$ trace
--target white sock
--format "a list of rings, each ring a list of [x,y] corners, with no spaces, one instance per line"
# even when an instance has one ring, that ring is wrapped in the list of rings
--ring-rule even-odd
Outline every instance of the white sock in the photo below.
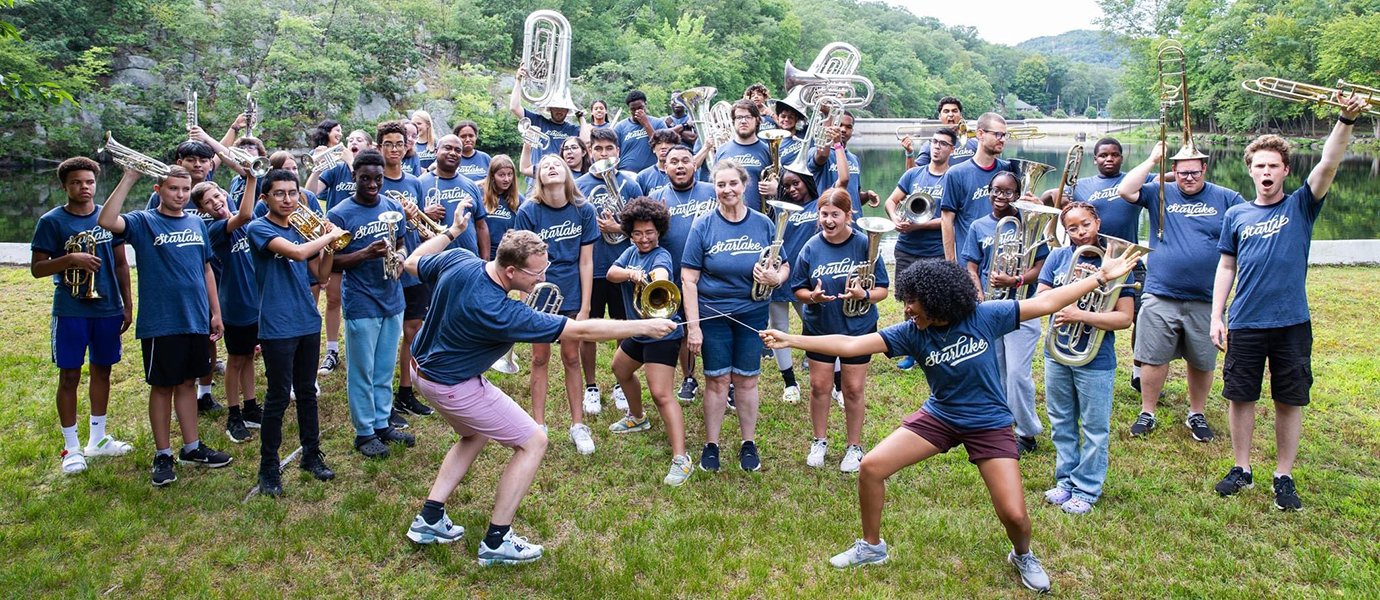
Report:
[[[1132,374],[1133,378],[1141,378],[1141,367],[1133,365],[1132,370]]]
[[[90,419],[90,441],[94,444],[104,438],[106,434],[106,415],[92,415]]]
[[[212,390],[212,385],[204,385],[198,384],[197,389],[197,396],[199,397],[206,394],[210,394]]]
[[[1291,475],[1282,473],[1276,471],[1273,473],[1273,477],[1277,479],[1281,477],[1291,477]]]
[[[338,352],[339,348],[339,344],[338,341],[326,341],[326,348],[327,352]]]
[[[64,441],[64,448],[70,452],[80,451],[81,447],[78,437],[78,428],[75,424],[70,427],[60,427]]]
[[[1186,415],[1190,418],[1195,415],[1200,415],[1203,413],[1199,413],[1194,411],[1190,409]]]

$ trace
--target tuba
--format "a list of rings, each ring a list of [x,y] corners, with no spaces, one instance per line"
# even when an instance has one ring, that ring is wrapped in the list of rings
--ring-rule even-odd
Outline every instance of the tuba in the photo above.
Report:
[[[122,145],[113,139],[111,132],[107,131],[104,145],[95,151],[99,154],[105,154],[120,167],[137,171],[156,180],[161,181],[168,176],[170,167],[162,162]]]
[[[1345,104],[1335,99],[1338,94],[1358,95],[1366,97],[1367,107],[1364,113],[1374,117],[1380,117],[1380,89],[1349,83],[1339,78],[1336,89],[1272,77],[1264,77],[1243,81],[1241,85],[1244,90],[1269,97],[1297,103],[1327,105],[1345,108]]]
[[[711,127],[719,125],[719,123],[713,121],[711,103],[717,92],[716,88],[709,86],[700,86],[683,90],[672,97],[672,102],[678,102],[685,106],[695,128],[701,135],[711,139],[718,139],[722,136],[725,141],[732,138],[723,136],[717,131],[711,131]]]
[[[869,291],[875,286],[875,266],[882,236],[896,229],[895,224],[888,219],[877,217],[864,217],[857,220],[857,227],[868,234],[868,246],[866,262],[857,266],[847,280],[845,289],[851,289],[855,285]],[[862,299],[846,298],[842,304],[842,311],[845,316],[855,317],[866,315],[873,305],[867,298]]]
[[[802,207],[791,203],[769,200],[764,203],[770,206],[775,214],[775,236],[770,245],[761,251],[757,265],[766,270],[776,270],[784,262],[781,253],[783,244],[784,228],[789,217],[793,214],[802,210]],[[768,300],[777,286],[769,286],[753,280],[750,296],[752,301],[758,302]]]
[[[898,205],[900,218],[913,224],[921,224],[934,219],[938,204],[928,192],[918,191],[907,195]]]
[[[383,258],[383,275],[385,280],[395,280],[400,279],[403,269],[404,256],[396,247],[399,223],[404,220],[403,213],[396,211],[387,211],[380,214],[378,219],[387,226],[387,233],[386,240],[388,248]]]
[[[1046,350],[1056,362],[1073,367],[1085,365],[1094,359],[1107,332],[1085,323],[1068,323],[1056,325],[1051,315],[1046,338]],[[1111,236],[1099,235],[1100,244],[1081,246],[1073,250],[1073,257],[1064,277],[1065,285],[1086,277],[1093,276],[1098,270],[1091,265],[1077,260],[1083,256],[1091,253],[1100,260],[1107,256],[1139,257],[1152,252],[1150,248]],[[1128,287],[1124,276],[1089,292],[1077,301],[1076,306],[1082,310],[1105,313],[1113,309],[1122,288]],[[1141,283],[1137,282],[1128,286],[1139,290]]]
[[[549,134],[534,126],[529,118],[523,117],[518,123],[518,131],[520,136],[524,143],[535,148],[543,150],[548,149],[551,143],[551,139]]]
[[[589,169],[589,173],[603,181],[610,202],[616,210],[607,205],[601,206],[601,211],[609,215],[617,222],[622,209],[626,202],[619,191],[617,179],[617,158],[607,158],[594,162]],[[601,234],[605,242],[611,245],[621,244],[628,239],[626,235],[620,232],[616,233],[609,233],[605,232]]]
[[[68,286],[73,297],[83,300],[99,300],[103,298],[96,290],[96,273],[79,268],[70,268],[63,271],[63,283]],[[97,241],[94,235],[88,231],[81,231],[70,237],[64,244],[64,250],[66,254],[79,253],[95,254]]]
[[[547,282],[539,282],[533,288],[531,292],[527,294],[523,301],[525,305],[539,312],[550,314],[556,314],[560,310],[564,299],[558,287],[554,284]]]
[[[991,275],[996,274],[1019,277],[1033,266],[1039,246],[1048,241],[1048,228],[1057,221],[1060,210],[1031,202],[1019,201],[1014,204],[1019,216],[1007,216],[998,221],[994,230],[989,259],[989,274],[983,290],[986,300],[999,300],[1014,299],[1017,288],[995,288],[991,282]]]
[[[315,154],[306,154],[302,156],[301,161],[303,167],[309,172],[325,171],[339,164],[342,160],[345,147],[343,143],[339,143],[334,146],[322,150]]]
[[[874,94],[874,88],[872,82],[864,76],[848,73],[821,73],[813,71],[803,71],[795,67],[787,60],[784,73],[784,86],[788,91],[788,95],[800,87],[800,100],[805,106],[816,104],[820,97],[832,97],[838,99],[845,109],[863,108],[870,104]]]
[[[1184,160],[1207,159],[1206,155],[1197,149],[1192,138],[1190,109],[1187,82],[1186,59],[1182,45],[1175,40],[1169,39],[1161,43],[1157,50],[1157,80],[1159,87],[1160,113],[1160,128],[1159,143],[1167,144],[1167,129],[1170,110],[1176,106],[1181,108],[1182,148],[1172,157],[1162,157],[1159,166],[1159,205],[1160,210],[1158,237],[1161,241],[1164,235],[1166,211],[1163,173],[1168,170],[1169,162]]]
[[[395,190],[386,190],[385,195],[390,199],[405,207],[410,204],[417,208],[415,216],[408,216],[407,221],[418,233],[422,240],[428,240],[437,235],[444,234],[447,228],[435,222],[414,202],[401,193]]]
[[[560,108],[573,107],[574,103],[571,97],[569,70],[570,66],[572,29],[567,19],[559,12],[552,10],[538,10],[529,14],[524,23],[522,66],[529,76],[522,86],[521,94],[529,102],[541,108],[555,107]]]
[[[325,230],[325,220],[314,212],[299,203],[292,213],[288,215],[289,224],[304,238],[309,241],[319,238]],[[344,249],[351,243],[352,235],[347,231],[334,242],[325,246],[324,250],[330,254]]]
[[[644,319],[663,318],[670,319],[676,314],[682,302],[681,290],[672,281],[664,279],[653,279],[636,285],[633,297],[634,311]]]

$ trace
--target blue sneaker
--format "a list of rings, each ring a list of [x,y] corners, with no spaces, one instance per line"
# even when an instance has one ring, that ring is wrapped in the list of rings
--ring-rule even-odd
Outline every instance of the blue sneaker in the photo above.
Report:
[[[904,356],[897,364],[897,368],[903,371],[907,371],[912,370],[916,366],[916,362],[912,356]]]
[[[890,558],[885,540],[879,540],[879,544],[875,545],[870,544],[861,539],[857,539],[852,547],[830,558],[830,565],[840,569],[844,568],[885,563]]]
[[[419,544],[431,544],[435,543],[446,544],[462,539],[464,534],[464,527],[454,525],[448,516],[443,514],[442,518],[438,523],[432,524],[427,523],[419,513],[415,518],[406,535],[413,542]]]

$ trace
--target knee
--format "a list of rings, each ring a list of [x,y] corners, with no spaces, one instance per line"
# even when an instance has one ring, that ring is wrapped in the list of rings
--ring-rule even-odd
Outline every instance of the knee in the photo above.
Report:
[[[65,392],[71,392],[77,389],[81,380],[81,369],[61,369],[59,376],[59,389]]]
[[[535,369],[539,368],[540,369],[545,370],[549,364],[550,355],[549,352],[540,352],[534,351],[532,355],[532,367]]]
[[[520,449],[531,452],[539,456],[543,455],[547,448],[549,443],[549,439],[548,434],[539,427],[529,436],[529,438],[521,444]]]
[[[860,479],[869,483],[879,483],[883,482],[892,474],[882,465],[880,460],[874,458],[869,454],[864,456],[861,462],[859,474]]]
[[[576,351],[568,352],[563,350],[561,353],[561,362],[566,369],[579,369],[581,365],[580,353]]]

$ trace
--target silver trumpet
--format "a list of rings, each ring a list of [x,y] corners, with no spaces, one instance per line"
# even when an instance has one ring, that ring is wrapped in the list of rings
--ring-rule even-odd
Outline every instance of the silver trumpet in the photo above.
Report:
[[[1074,367],[1085,365],[1096,357],[1106,331],[1084,323],[1066,323],[1055,326],[1055,318],[1050,316],[1046,339],[1046,351],[1058,363]],[[1150,253],[1152,249],[1123,239],[1099,234],[1098,244],[1081,246],[1073,250],[1073,258],[1064,275],[1065,285],[1096,274],[1098,268],[1077,259],[1090,253],[1099,260],[1109,256],[1131,259]],[[1092,290],[1074,304],[1081,310],[1104,313],[1112,310],[1123,288],[1139,289],[1142,283],[1124,284],[1129,274]]]
[[[506,374],[515,374],[519,372],[520,366],[518,365],[514,351],[511,348],[507,353],[493,364],[489,369]]]
[[[246,118],[245,137],[254,137],[253,129],[258,125],[260,116],[258,106],[252,92],[246,92],[246,107],[244,114]]]
[[[387,211],[379,215],[378,219],[387,226],[387,235],[385,240],[388,247],[383,259],[383,275],[385,280],[396,280],[400,278],[403,270],[403,262],[405,258],[401,252],[397,250],[396,241],[400,224],[405,218],[400,211]]]
[[[306,169],[308,173],[328,170],[338,164],[342,161],[345,147],[342,142],[316,153],[303,155],[301,159],[302,167]]]
[[[523,300],[524,304],[536,311],[549,314],[556,314],[560,309],[564,299],[557,285],[547,282],[538,282]]]
[[[256,179],[264,177],[271,169],[271,166],[267,158],[253,155],[238,146],[225,147],[224,156],[252,174]]]
[[[856,286],[869,291],[876,285],[875,268],[880,242],[883,235],[896,229],[895,225],[891,220],[879,217],[864,217],[857,220],[857,227],[868,235],[868,246],[866,263],[857,266],[848,279],[845,290]],[[844,298],[842,305],[843,315],[854,317],[866,315],[873,305],[868,299]]]
[[[112,138],[111,132],[107,131],[105,137],[105,144],[95,151],[99,154],[105,154],[114,162],[123,168],[130,169],[151,177],[160,182],[168,176],[170,167],[162,162],[122,145]]]
[[[589,173],[603,181],[607,196],[607,201],[599,203],[601,213],[609,215],[617,222],[626,201],[619,191],[617,179],[617,158],[607,158],[595,162],[589,166]],[[610,245],[620,244],[627,240],[627,236],[620,231],[616,233],[605,232],[601,233],[603,240]]]
[[[993,286],[991,277],[994,273],[1018,278],[1033,266],[1039,247],[1047,241],[1047,227],[1058,218],[1060,210],[1031,202],[1019,201],[1014,204],[1019,216],[1006,216],[996,223],[990,248],[988,277],[983,289],[984,297],[989,300],[1013,299],[1018,288],[1001,288]]]
[[[188,130],[199,125],[198,102],[198,93],[191,88],[191,86],[187,86],[184,90],[185,110],[185,125]],[[188,141],[197,141],[197,140],[189,134]]]
[[[770,200],[766,202],[773,210],[775,217],[775,236],[770,245],[761,251],[757,265],[768,271],[774,271],[780,267],[784,260],[781,254],[785,225],[791,215],[802,210],[801,206],[786,202]],[[750,294],[751,299],[758,302],[767,300],[778,286],[771,286],[758,282],[754,279]]]

